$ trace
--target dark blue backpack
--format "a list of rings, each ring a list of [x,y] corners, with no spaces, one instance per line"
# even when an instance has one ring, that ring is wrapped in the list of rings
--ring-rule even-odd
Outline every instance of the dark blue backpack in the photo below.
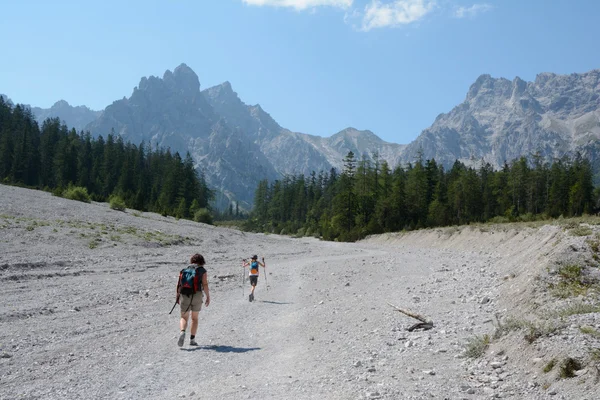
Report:
[[[185,295],[192,295],[203,289],[202,288],[201,281],[202,273],[198,271],[198,267],[193,265],[181,270],[178,285],[179,289],[179,293]]]

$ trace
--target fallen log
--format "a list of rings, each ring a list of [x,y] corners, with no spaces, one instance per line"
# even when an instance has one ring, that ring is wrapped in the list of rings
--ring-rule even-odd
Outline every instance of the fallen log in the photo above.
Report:
[[[432,329],[434,325],[432,320],[430,320],[423,316],[401,308],[394,305],[388,302],[388,304],[395,309],[395,310],[418,320],[422,322],[420,322],[408,328],[408,331],[412,332],[413,330],[418,329],[422,329],[427,330]]]

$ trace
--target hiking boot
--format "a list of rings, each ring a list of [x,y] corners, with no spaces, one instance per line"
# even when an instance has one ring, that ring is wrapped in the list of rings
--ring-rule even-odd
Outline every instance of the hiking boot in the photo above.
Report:
[[[189,344],[191,345],[189,346],[199,346],[199,345],[196,341],[195,339],[191,339]]]
[[[253,298],[252,294],[250,294],[249,297],[249,302],[252,302]]]
[[[184,343],[185,337],[185,331],[182,331],[180,335],[177,343],[179,347],[182,347]]]

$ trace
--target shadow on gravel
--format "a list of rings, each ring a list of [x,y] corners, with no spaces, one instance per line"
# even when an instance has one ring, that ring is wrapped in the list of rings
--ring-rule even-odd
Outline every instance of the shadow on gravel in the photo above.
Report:
[[[182,349],[181,350],[189,351],[208,350],[212,350],[221,353],[245,353],[251,351],[259,350],[262,348],[257,347],[251,348],[235,347],[231,346],[215,345],[211,345],[209,346],[200,346]]]
[[[284,302],[268,301],[261,300],[259,302],[271,304],[282,305],[294,304],[293,303],[289,302]]]

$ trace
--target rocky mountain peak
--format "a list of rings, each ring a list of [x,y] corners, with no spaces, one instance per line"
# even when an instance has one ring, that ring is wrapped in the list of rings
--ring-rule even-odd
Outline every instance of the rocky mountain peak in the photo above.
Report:
[[[10,105],[12,105],[13,104],[10,98],[7,98],[9,97],[3,94],[0,94],[0,98],[2,98],[4,102]]]
[[[493,78],[488,74],[481,74],[477,79],[471,86],[468,92],[467,96],[467,100],[470,100],[476,97],[479,93],[481,89],[491,87],[493,84]]]
[[[56,109],[65,109],[71,107],[69,103],[65,100],[60,100],[56,102],[55,102],[51,108]]]
[[[189,67],[186,64],[182,63],[171,72],[170,70],[165,71],[163,78],[164,83],[171,89],[184,95],[196,95],[200,90],[200,83],[197,74]]]
[[[236,92],[234,92],[232,86],[230,82],[227,81],[219,85],[214,86],[204,90],[203,93],[209,98],[214,101],[219,101],[223,102],[232,101],[241,101],[238,96]]]

